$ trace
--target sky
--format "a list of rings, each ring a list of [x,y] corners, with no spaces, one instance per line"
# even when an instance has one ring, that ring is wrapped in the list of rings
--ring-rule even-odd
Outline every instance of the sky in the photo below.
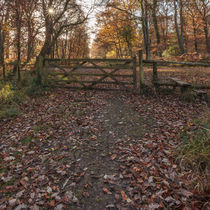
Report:
[[[90,49],[92,45],[92,44],[97,32],[96,18],[96,14],[101,11],[102,11],[104,7],[103,6],[102,4],[97,4],[96,1],[102,1],[100,0],[79,0],[79,1],[83,8],[86,13],[91,13],[89,14],[88,25],[88,31],[90,38]]]

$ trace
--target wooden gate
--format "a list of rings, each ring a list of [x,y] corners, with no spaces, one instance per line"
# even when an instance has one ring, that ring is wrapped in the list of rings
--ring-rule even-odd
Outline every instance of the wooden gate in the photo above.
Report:
[[[44,72],[47,73],[47,81],[49,85],[51,82],[57,86],[76,88],[89,89],[99,89],[114,90],[118,89],[123,90],[136,90],[137,86],[136,75],[136,57],[130,59],[44,59]]]

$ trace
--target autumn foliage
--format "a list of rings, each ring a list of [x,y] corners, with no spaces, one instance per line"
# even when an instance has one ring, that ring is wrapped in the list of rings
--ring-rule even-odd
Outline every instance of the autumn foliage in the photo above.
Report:
[[[193,60],[200,59],[210,52],[209,39],[209,10],[210,6],[208,0],[201,1],[189,0],[191,1],[181,0],[165,1],[151,0],[128,0],[124,1],[112,0],[106,6],[105,10],[98,15],[99,32],[96,37],[94,45],[95,55],[111,57],[126,57],[136,53],[138,49],[145,49],[145,52],[148,59],[151,56],[161,56],[168,57],[172,56],[185,55],[182,59]],[[187,56],[191,53],[191,57]]]

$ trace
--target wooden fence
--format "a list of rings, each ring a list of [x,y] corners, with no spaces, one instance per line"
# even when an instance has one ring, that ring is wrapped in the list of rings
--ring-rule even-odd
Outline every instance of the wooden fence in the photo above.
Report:
[[[210,63],[191,62],[178,62],[170,61],[152,60],[143,60],[142,55],[142,51],[139,51],[138,57],[139,57],[137,65],[139,65],[139,69],[140,85],[140,90],[143,89],[144,85],[145,85],[144,78],[144,71],[143,67],[148,66],[152,67],[153,69],[152,83],[157,87],[162,86],[173,86],[177,85],[173,82],[175,81],[169,82],[162,82],[160,77],[158,75],[158,67],[169,66],[171,65],[178,66],[176,65],[181,66],[200,67],[210,67]],[[210,89],[210,85],[190,85],[195,89]]]
[[[61,85],[64,87],[78,88],[87,89],[106,89],[110,90],[115,89],[131,90],[136,91],[137,87],[136,66],[136,56],[131,59],[91,59],[87,58],[79,59],[59,59],[39,58],[37,72],[38,70],[38,75],[42,75],[44,82],[49,84],[51,81],[55,85]]]

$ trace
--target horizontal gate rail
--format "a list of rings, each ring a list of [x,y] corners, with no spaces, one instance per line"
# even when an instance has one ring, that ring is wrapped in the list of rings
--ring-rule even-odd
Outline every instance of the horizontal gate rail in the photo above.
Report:
[[[101,74],[96,74],[92,73],[94,74],[90,73],[92,74],[88,73],[71,73],[65,72],[65,75],[81,76],[94,76],[98,77],[103,75]],[[113,74],[114,77],[125,77],[125,78],[129,77],[133,77],[133,74],[126,74],[122,75],[118,74]],[[59,72],[61,73],[49,73],[49,75],[55,76],[59,75],[63,75],[63,73]]]
[[[79,81],[75,80],[53,80],[55,81],[65,83],[76,83]],[[116,84],[116,82],[106,81],[102,81],[97,83],[101,84]],[[127,85],[133,85],[133,82],[126,82],[122,81],[121,83]],[[93,83],[96,81],[91,81],[81,80],[81,82],[86,83]]]
[[[77,61],[85,61],[90,62],[88,61],[97,62],[124,62],[128,61],[131,62],[134,60],[132,59],[113,59],[115,58],[111,59],[84,59],[86,58],[82,59],[54,59],[46,58],[48,59],[44,59],[50,62],[56,61],[55,62],[61,61],[59,62],[64,61],[62,62],[70,61],[68,62]]]
[[[100,65],[101,68],[106,69],[113,69],[120,68],[121,70],[126,69],[128,70],[132,68],[132,66],[127,66],[123,65],[122,67],[122,65],[108,66],[102,66]],[[88,69],[97,69],[97,67],[93,66],[84,66],[80,65],[77,67],[72,67],[74,66],[70,67],[72,66],[61,65],[63,68],[68,69],[76,68],[85,69],[83,68]],[[48,65],[51,67],[55,66],[54,65],[54,63]]]

